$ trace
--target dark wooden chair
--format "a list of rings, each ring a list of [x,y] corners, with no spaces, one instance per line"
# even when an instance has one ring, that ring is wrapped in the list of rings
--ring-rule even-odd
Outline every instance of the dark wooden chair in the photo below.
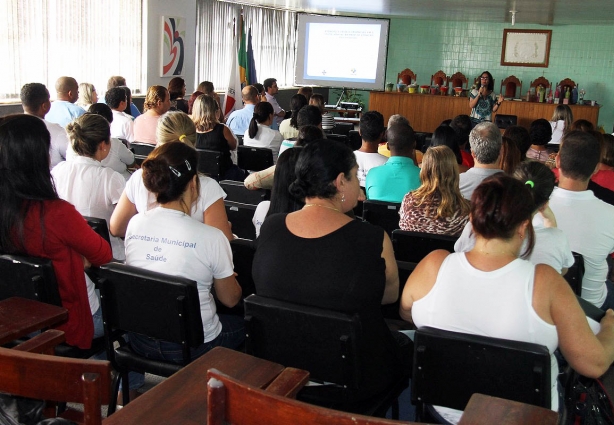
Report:
[[[505,98],[520,98],[522,95],[522,81],[513,75],[506,77],[501,83],[500,92]]]
[[[398,417],[398,397],[408,383],[408,376],[399,376],[397,382],[388,390],[369,399],[356,402],[355,395],[361,388],[360,348],[364,342],[362,336],[361,323],[357,314],[349,314],[272,299],[256,295],[251,295],[245,299],[246,343],[246,352],[263,359],[309,371],[311,379],[324,385],[313,387],[305,387],[298,395],[299,399],[327,407],[375,416],[383,416],[391,405],[393,409],[393,416]]]
[[[411,69],[407,68],[406,68],[398,74],[397,81],[402,81],[402,83],[408,85],[416,82],[417,80],[417,76]]]
[[[446,86],[449,84],[449,80],[446,74],[441,70],[439,70],[431,76],[431,86],[435,85],[442,86]]]
[[[128,372],[133,371],[168,377],[191,362],[190,347],[196,347],[202,344],[204,339],[198,292],[196,282],[182,277],[168,275],[145,270],[119,263],[109,263],[101,267],[100,273],[103,280],[101,287],[101,300],[105,332],[105,342],[108,359],[121,376],[124,407],[128,402],[129,387]],[[121,336],[127,332],[131,332],[182,345],[183,363],[179,364],[146,358],[135,353]],[[118,388],[115,388],[109,409],[110,413],[115,410]],[[118,342],[120,347],[115,347]]]
[[[558,87],[559,85],[564,92],[564,89],[568,87],[571,91],[575,86],[576,88],[576,83],[572,80],[569,78],[565,78],[558,83],[557,85]]]
[[[411,391],[412,403],[416,405],[416,421],[431,421],[427,414],[427,406],[436,405],[463,410],[474,393],[480,393],[546,408],[551,407],[551,377],[550,354],[545,346],[536,344],[447,331],[426,327],[416,330],[414,342],[414,360]]]
[[[254,205],[257,205],[261,202],[270,198],[270,190],[261,189],[251,190],[246,188],[243,182],[239,182],[230,180],[224,180],[219,182],[220,186],[227,195],[225,199],[227,201],[237,202]]]
[[[198,171],[218,181],[223,178],[227,171],[222,164],[222,153],[218,151],[205,149],[196,149],[198,156]]]
[[[207,407],[208,411],[207,420],[208,425],[219,425],[230,423],[237,425],[284,425],[288,424],[303,425],[321,424],[334,425],[390,425],[411,424],[411,422],[396,421],[353,414],[311,405],[275,393],[270,390],[270,386],[264,390],[252,387],[214,369],[210,369],[207,374]]]
[[[365,200],[363,204],[363,211],[362,220],[381,227],[391,236],[394,230],[399,228],[399,210],[402,203],[398,203],[370,200]]]
[[[552,86],[550,81],[545,78],[545,77],[542,76],[530,82],[530,88],[535,88],[535,89],[540,86],[544,87],[546,90],[551,89]]]
[[[270,167],[274,164],[272,149],[248,146],[237,146],[237,163],[238,167],[244,170],[255,171],[260,171]]]
[[[134,154],[135,164],[140,166],[150,153],[155,149],[155,145],[135,141],[130,144],[130,147]]]
[[[392,241],[396,260],[399,262],[409,263],[406,265],[413,269],[423,258],[431,252],[438,249],[444,249],[450,252],[454,252],[454,245],[458,237],[446,235],[440,235],[418,232],[414,232],[399,230],[392,231]]]
[[[39,354],[34,347],[37,340],[47,338],[48,334],[44,333],[13,349],[0,348],[0,391],[14,395],[55,402],[83,403],[84,413],[69,409],[60,414],[61,417],[87,425],[101,425],[101,404],[109,404],[111,396],[111,368],[108,361],[74,359],[43,354]],[[54,405],[47,403],[44,413],[47,418],[59,416]],[[59,331],[47,331],[61,334],[63,340],[63,334]]]
[[[456,87],[462,87],[463,89],[467,89],[468,87],[468,80],[466,76],[462,73],[460,72],[456,72],[450,77],[449,78],[450,83],[453,88]]]

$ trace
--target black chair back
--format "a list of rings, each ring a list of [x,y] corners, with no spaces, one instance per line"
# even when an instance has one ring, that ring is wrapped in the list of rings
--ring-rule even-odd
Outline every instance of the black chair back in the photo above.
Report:
[[[360,135],[359,131],[355,130],[352,130],[348,132],[348,136],[350,147],[353,150],[359,150],[362,144],[362,138]]]
[[[426,327],[416,330],[414,342],[414,360],[411,391],[412,403],[417,405],[418,414],[417,418],[421,421],[425,405],[438,405],[460,410],[464,409],[473,393],[479,393],[547,408],[551,407],[551,376],[550,355],[546,347],[536,344],[447,331]]]
[[[347,135],[333,133],[329,134],[326,134],[326,139],[331,140],[339,142],[349,147],[349,139]]]
[[[252,275],[252,266],[255,253],[255,242],[251,240],[238,238],[230,241],[230,244],[233,256],[234,270],[237,274],[236,279],[242,289],[242,297],[241,301],[231,308],[227,307],[220,303],[216,302],[218,314],[231,314],[244,317],[244,299],[250,295],[256,292],[255,286]]]
[[[230,201],[225,200],[224,202],[227,216],[232,225],[232,232],[239,237],[245,239],[254,240],[256,237],[255,228],[252,220],[257,206],[256,205]]]
[[[39,301],[44,303],[62,306],[52,260],[35,257],[16,255],[0,255],[0,301],[15,296]]]
[[[572,252],[574,259],[574,263],[568,270],[564,277],[567,281],[577,296],[581,297],[582,293],[582,284],[584,272],[585,272],[584,259],[582,255],[576,252]]]
[[[454,245],[458,237],[446,235],[439,235],[427,233],[398,230],[392,231],[392,241],[396,260],[406,262],[413,263],[413,267],[418,263],[427,255],[431,252],[438,249],[444,249],[450,252],[454,252]]]
[[[219,182],[220,185],[226,194],[225,201],[230,201],[253,205],[257,205],[261,202],[270,198],[270,190],[261,189],[251,190],[246,188],[243,182],[239,182],[230,180],[224,180]]]
[[[218,181],[223,178],[227,171],[224,167],[222,163],[222,153],[218,151],[213,150],[201,149],[196,149],[198,156],[198,171]]]
[[[371,200],[365,200],[363,204],[363,212],[362,216],[363,220],[375,225],[382,227],[388,234],[390,236],[394,230],[399,228],[399,210],[402,203],[396,203]]]
[[[415,149],[424,152],[426,148],[430,146],[431,136],[432,138],[432,133],[422,132],[415,132],[416,145]]]
[[[260,171],[270,167],[274,164],[273,159],[273,153],[271,149],[258,147],[246,146],[237,146],[237,157],[238,167],[244,170],[256,171]]]
[[[238,144],[239,146],[243,146],[244,144],[244,135],[235,135],[236,139],[237,137]]]
[[[348,123],[344,122],[336,121],[333,130],[335,134],[343,135],[347,136],[348,135],[350,131],[354,130],[354,124],[352,123]]]
[[[135,164],[140,165],[155,148],[155,145],[135,141],[130,144],[130,147],[134,154]]]
[[[512,115],[496,114],[495,119],[495,123],[499,129],[507,129],[508,127],[517,125],[517,117],[516,115]]]
[[[105,219],[97,218],[95,217],[83,216],[86,221],[87,221],[89,226],[100,236],[107,241],[107,243],[111,244],[109,231],[107,223]]]

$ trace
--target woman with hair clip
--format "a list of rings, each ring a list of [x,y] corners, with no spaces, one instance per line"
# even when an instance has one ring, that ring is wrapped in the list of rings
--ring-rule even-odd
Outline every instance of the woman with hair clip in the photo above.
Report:
[[[560,144],[561,138],[569,131],[571,126],[573,122],[573,114],[571,109],[568,105],[558,104],[555,109],[552,117],[550,123],[552,130],[552,136],[550,144]]]
[[[248,129],[244,136],[244,145],[248,146],[268,148],[272,149],[274,162],[276,162],[279,154],[280,145],[283,141],[283,137],[279,131],[271,129],[270,126],[273,121],[274,115],[274,110],[272,105],[267,102],[260,102],[255,107],[253,116]]]
[[[279,131],[284,139],[290,139],[294,138],[298,136],[298,128],[297,119],[298,111],[304,106],[308,104],[306,97],[302,94],[294,94],[291,99],[291,118],[282,121],[279,126]]]
[[[183,143],[170,142],[154,150],[142,164],[144,186],[155,195],[158,207],[138,214],[131,219],[126,232],[126,264],[152,271],[180,276],[197,281],[204,335],[204,342],[200,347],[190,349],[192,358],[197,358],[218,345],[235,349],[244,341],[243,317],[216,314],[216,305],[210,290],[214,287],[218,301],[231,308],[241,299],[241,288],[235,279],[230,244],[221,231],[192,219],[190,213],[199,196],[198,159],[195,149]],[[182,345],[130,333],[129,343],[134,351],[143,356],[180,363],[182,359]],[[136,390],[141,383],[133,382],[130,390]],[[180,241],[179,245],[165,241]]]
[[[144,103],[144,112],[135,119],[134,124],[134,138],[136,142],[147,143],[155,145],[156,143],[155,132],[159,118],[170,109],[171,104],[169,92],[164,86],[155,85],[148,88]]]
[[[551,356],[551,410],[558,411],[562,406],[557,385],[558,365],[553,352],[558,348],[574,370],[584,376],[596,378],[602,375],[614,361],[614,311],[608,310],[601,322],[601,330],[595,336],[570,286],[556,270],[545,264],[534,264],[519,257],[531,253],[535,239],[531,218],[537,206],[532,202],[531,185],[502,173],[498,173],[484,180],[474,191],[471,200],[471,220],[476,237],[475,246],[468,252],[449,253],[444,250],[433,251],[420,262],[407,280],[401,299],[400,314],[406,321],[413,321],[417,328],[428,326],[440,329],[545,345]],[[460,411],[435,406],[435,410],[448,421],[456,423],[462,415]]]
[[[100,115],[86,113],[66,126],[66,131],[71,141],[71,146],[76,155],[71,161],[62,162],[52,170],[52,174],[58,194],[61,198],[71,203],[82,215],[104,219],[109,223],[113,211],[120,198],[126,183],[125,178],[119,173],[110,168],[104,167],[101,162],[108,157],[111,150],[110,129],[108,121]],[[123,262],[125,257],[123,240],[116,237],[111,237],[111,244],[114,258]]]
[[[470,118],[474,126],[483,121],[492,121],[492,113],[497,112],[501,104],[504,100],[502,93],[497,98],[494,93],[494,81],[490,72],[484,71],[476,82],[479,88],[476,88],[471,91],[469,95],[469,104],[471,109]]]
[[[105,240],[93,231],[74,206],[59,198],[54,187],[49,168],[50,136],[43,121],[33,116],[20,114],[0,118],[0,209],[2,216],[0,223],[0,252],[7,254],[16,254],[47,258],[52,261],[62,304],[68,311],[68,321],[57,328],[64,332],[68,344],[84,349],[90,348],[92,339],[104,335],[100,304],[92,281],[86,282],[84,270],[91,264],[99,266],[112,260],[111,248]]]
[[[532,218],[535,235],[535,245],[531,253],[523,258],[535,264],[547,264],[563,275],[567,272],[567,269],[573,265],[574,261],[567,238],[562,230],[558,229],[555,217],[548,203],[555,185],[554,176],[551,170],[542,163],[535,161],[526,161],[519,164],[514,172],[513,177],[526,184],[532,196],[532,202],[535,207]],[[455,245],[455,252],[466,252],[472,250],[475,244],[476,237],[470,222],[465,227],[459,239]]]
[[[436,146],[428,149],[424,155],[420,175],[421,187],[405,195],[400,210],[400,220],[399,225],[402,230],[431,233],[436,234],[459,235],[468,220],[469,202],[462,197],[459,188],[459,177],[458,166],[456,157],[450,148],[446,146]]]
[[[142,170],[137,170],[128,181],[124,191],[111,218],[110,225],[110,231],[113,235],[123,237],[129,222],[132,217],[138,213],[142,213],[157,207],[155,194],[148,191],[144,184]],[[234,239],[228,220],[224,204],[225,193],[216,181],[199,173],[199,196],[197,202],[192,206],[191,215],[195,220],[217,228],[222,231],[229,241]],[[158,123],[157,132],[158,145],[154,152],[161,146],[173,142],[181,142],[193,148],[196,141],[196,128],[190,117],[185,113],[178,111],[171,111],[163,115]]]

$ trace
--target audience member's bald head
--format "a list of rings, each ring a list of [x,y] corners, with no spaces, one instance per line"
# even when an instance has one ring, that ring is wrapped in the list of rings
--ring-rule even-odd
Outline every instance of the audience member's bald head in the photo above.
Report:
[[[62,76],[56,81],[55,88],[57,95],[58,100],[68,101],[72,103],[76,102],[78,98],[78,83],[74,78],[66,76]]]
[[[242,89],[242,99],[245,104],[256,104],[258,101],[258,91],[255,87],[250,85],[251,86],[247,86]]]
[[[50,95],[45,85],[40,83],[27,83],[21,88],[20,97],[24,111],[26,114],[38,116],[40,118],[44,118],[50,107]]]

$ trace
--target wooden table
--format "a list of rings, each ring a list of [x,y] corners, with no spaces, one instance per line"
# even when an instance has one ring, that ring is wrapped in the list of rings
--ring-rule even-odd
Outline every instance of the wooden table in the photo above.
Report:
[[[263,388],[277,377],[285,369],[282,365],[264,360],[239,352],[220,347],[216,347],[212,350],[179,371],[103,421],[103,425],[123,424],[146,425],[165,424],[199,425],[206,424],[207,418],[207,371],[213,368],[255,387]]]
[[[557,425],[558,421],[558,413],[549,409],[480,394],[474,394],[467,405],[458,425],[481,425],[487,423],[502,425],[520,425],[524,424],[547,425]]]
[[[33,332],[62,323],[68,318],[68,313],[65,308],[28,299],[16,297],[13,297],[0,301],[0,345],[4,344],[27,335]]]

